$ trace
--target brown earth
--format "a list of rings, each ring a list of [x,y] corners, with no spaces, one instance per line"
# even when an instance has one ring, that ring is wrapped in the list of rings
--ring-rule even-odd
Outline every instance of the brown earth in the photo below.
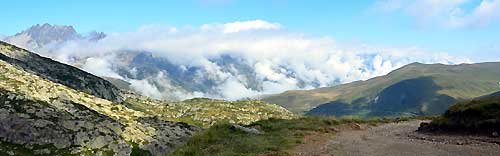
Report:
[[[481,136],[462,136],[439,134],[426,134],[415,132],[422,121],[407,121],[409,122],[390,123],[373,126],[352,124],[339,126],[335,128],[336,133],[309,133],[305,138],[302,144],[290,151],[291,155],[304,156],[396,156],[404,155],[407,156],[496,156],[500,155],[500,145],[498,144],[500,138],[493,138]]]

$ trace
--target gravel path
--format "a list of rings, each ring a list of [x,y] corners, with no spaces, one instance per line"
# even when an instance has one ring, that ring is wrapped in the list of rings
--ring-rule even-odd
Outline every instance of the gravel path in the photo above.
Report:
[[[500,156],[500,145],[492,143],[487,143],[479,141],[466,137],[444,136],[433,136],[414,132],[422,121],[410,121],[408,122],[394,123],[384,124],[362,130],[347,130],[341,131],[323,144],[316,147],[315,150],[310,150],[306,152],[299,152],[294,155],[309,156],[393,156],[480,156]]]

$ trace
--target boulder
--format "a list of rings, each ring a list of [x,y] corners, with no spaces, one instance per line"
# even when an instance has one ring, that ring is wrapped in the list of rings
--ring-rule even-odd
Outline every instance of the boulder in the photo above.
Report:
[[[232,125],[230,128],[233,130],[239,130],[249,134],[257,134],[255,135],[261,134],[261,132],[255,128],[249,128],[238,125]]]

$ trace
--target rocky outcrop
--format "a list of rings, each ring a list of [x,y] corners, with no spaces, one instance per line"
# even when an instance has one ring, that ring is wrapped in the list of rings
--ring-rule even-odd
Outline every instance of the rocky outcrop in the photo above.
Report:
[[[74,67],[64,64],[58,62],[48,58],[42,57],[34,53],[28,51],[0,41],[0,59],[11,64],[19,67],[26,71],[49,80],[58,83],[65,85],[74,89],[88,93],[97,97],[109,100],[115,102],[121,102],[122,100],[119,89],[117,88],[109,82],[99,77],[93,75]]]
[[[244,132],[249,134],[253,134],[257,135],[262,133],[261,132],[255,128],[251,127],[253,128],[249,128],[238,125],[231,125],[230,129],[235,130],[243,131]]]
[[[163,119],[168,120],[185,122],[204,127],[209,127],[218,123],[226,123],[246,125],[261,120],[265,120],[270,118],[283,119],[292,119],[296,117],[294,114],[280,106],[274,104],[270,104],[262,101],[251,100],[231,101],[220,100],[204,98],[197,98],[181,101],[165,101],[152,99],[129,92],[124,94],[126,106],[132,109],[142,111],[148,114],[155,115]]]
[[[200,129],[189,125],[156,119],[154,115],[147,114],[143,112],[130,109],[121,104],[97,97],[87,93],[50,80],[50,79],[33,72],[15,64],[11,64],[3,60],[9,57],[3,56],[0,62],[0,97],[0,155],[34,155],[38,154],[47,155],[128,155],[140,150],[147,151],[152,155],[162,155],[168,152],[177,145],[183,143],[187,138]],[[6,49],[0,49],[3,54]]]
[[[52,104],[42,101],[33,100],[29,97],[0,89],[0,99],[3,103],[0,107],[0,138],[2,142],[7,142],[11,144],[15,144],[31,150],[36,155],[35,151],[44,151],[43,154],[52,155],[59,153],[77,154],[89,152],[94,152],[101,153],[105,151],[110,151],[118,155],[129,155],[131,152],[131,147],[127,143],[119,134],[123,132],[124,127],[121,123],[79,104],[68,101],[54,101],[54,103],[59,103],[57,107]],[[11,149],[1,146],[0,151],[15,153],[20,152],[15,149]]]

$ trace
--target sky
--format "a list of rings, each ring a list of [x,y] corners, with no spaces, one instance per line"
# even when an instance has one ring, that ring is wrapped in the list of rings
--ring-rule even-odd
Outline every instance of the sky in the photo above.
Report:
[[[478,61],[491,59],[491,53],[496,57],[500,57],[500,46],[500,0],[358,0],[354,1],[330,0],[305,1],[301,0],[254,0],[250,1],[228,0],[137,1],[129,0],[100,0],[70,1],[48,0],[43,1],[33,0],[2,1],[2,10],[1,19],[9,19],[9,23],[0,25],[0,35],[12,35],[35,24],[43,23],[72,25],[80,32],[89,32],[93,30],[108,32],[124,32],[136,30],[145,25],[162,25],[178,27],[196,26],[205,24],[252,20],[258,19],[278,23],[285,26],[288,31],[296,32],[314,36],[329,36],[340,42],[402,47],[417,47],[432,51],[446,52],[457,55],[466,56]]]

